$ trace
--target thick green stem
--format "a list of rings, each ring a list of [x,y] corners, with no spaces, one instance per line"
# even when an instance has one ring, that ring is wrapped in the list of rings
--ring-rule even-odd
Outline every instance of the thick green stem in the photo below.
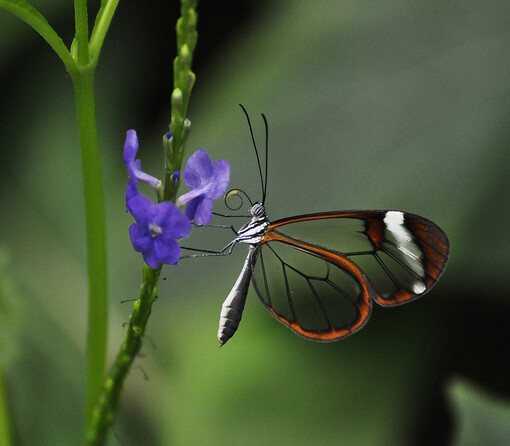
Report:
[[[106,248],[105,211],[98,140],[95,114],[94,91],[93,85],[94,73],[92,68],[85,68],[73,75],[82,160],[82,167],[84,186],[87,242],[88,282],[88,313],[86,389],[86,426],[90,425],[93,408],[100,395],[105,375],[106,363],[108,309],[107,302],[107,271]]]
[[[75,12],[75,35],[70,54],[61,39],[51,27],[42,14],[24,0],[0,0],[0,9],[6,9],[30,25],[47,41],[64,63],[73,81],[74,85],[81,152],[84,190],[87,240],[88,287],[88,321],[86,371],[86,432],[91,424],[93,409],[99,398],[105,376],[106,364],[108,311],[105,218],[105,213],[94,99],[94,70],[103,41],[119,0],[104,0],[97,18],[91,59],[88,37],[88,21],[87,0],[74,0]],[[8,432],[1,427],[4,420],[2,406],[3,399],[0,391],[0,431]]]

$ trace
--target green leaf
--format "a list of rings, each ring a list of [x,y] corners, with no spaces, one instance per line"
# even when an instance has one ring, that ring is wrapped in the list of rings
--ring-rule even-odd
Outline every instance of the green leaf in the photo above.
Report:
[[[57,54],[63,62],[67,69],[71,72],[77,67],[67,48],[62,40],[55,31],[49,24],[44,16],[36,9],[24,0],[0,0],[0,8],[6,10],[22,20],[30,26],[41,35]]]
[[[474,446],[481,445],[502,446],[507,445],[510,437],[510,403],[487,393],[462,380],[458,379],[451,384],[448,391],[457,421],[457,430],[453,446]]]

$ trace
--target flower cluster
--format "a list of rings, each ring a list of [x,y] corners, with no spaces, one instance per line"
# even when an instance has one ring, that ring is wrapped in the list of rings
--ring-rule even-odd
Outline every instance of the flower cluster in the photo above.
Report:
[[[193,189],[178,199],[178,205],[186,204],[186,216],[181,212],[177,206],[170,202],[165,201],[155,204],[139,192],[138,187],[139,181],[145,182],[157,190],[161,190],[161,181],[142,171],[140,160],[135,159],[138,149],[138,141],[136,131],[128,130],[126,137],[123,158],[128,170],[129,180],[126,192],[126,208],[134,218],[136,222],[131,225],[129,229],[130,238],[135,251],[142,253],[145,263],[150,267],[154,269],[158,268],[160,263],[169,264],[176,264],[181,254],[181,249],[176,240],[187,236],[191,230],[191,220],[196,225],[204,225],[209,223],[212,217],[212,200],[219,198],[225,193],[230,177],[230,168],[227,161],[220,160],[213,163],[205,150],[201,149],[194,153],[189,159],[184,169],[184,182]],[[179,179],[181,173],[175,172],[172,178]]]

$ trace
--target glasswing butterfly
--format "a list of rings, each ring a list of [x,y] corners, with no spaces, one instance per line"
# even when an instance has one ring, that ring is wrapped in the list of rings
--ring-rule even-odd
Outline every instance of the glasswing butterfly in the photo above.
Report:
[[[262,202],[251,203],[251,220],[237,231],[232,227],[237,236],[221,252],[192,255],[229,255],[238,243],[249,244],[250,248],[241,272],[221,309],[218,333],[220,347],[233,336],[239,325],[251,282],[262,303],[272,315],[296,333],[308,339],[325,342],[337,341],[361,329],[369,318],[373,302],[385,307],[407,303],[424,295],[434,286],[445,268],[449,253],[449,241],[442,229],[426,218],[398,210],[354,210],[325,212],[301,215],[270,222],[264,207],[267,188],[268,124],[263,114],[266,138],[265,151],[265,179],[263,174],[250,120],[246,109],[241,105],[247,119],[256,155],[262,188]],[[249,199],[243,191],[234,188],[226,194],[225,201],[241,193]]]

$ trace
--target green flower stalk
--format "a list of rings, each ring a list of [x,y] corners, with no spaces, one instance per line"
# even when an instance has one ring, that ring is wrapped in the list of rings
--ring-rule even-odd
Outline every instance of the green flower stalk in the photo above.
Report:
[[[97,405],[94,410],[90,426],[86,435],[86,441],[88,445],[104,445],[109,428],[114,420],[123,384],[133,362],[140,350],[146,325],[151,312],[152,305],[157,295],[157,284],[161,270],[161,266],[155,270],[144,264],[143,271],[143,280],[139,292],[138,298],[133,305],[133,311],[128,326],[126,337],[122,344],[110,370]]]
[[[197,22],[196,5],[198,0],[182,0],[181,5],[181,16],[176,25],[177,37],[177,56],[174,62],[174,87],[171,98],[172,102],[170,132],[163,137],[163,145],[165,152],[165,179],[162,198],[158,193],[159,201],[168,201],[175,202],[180,177],[175,173],[181,170],[182,160],[186,141],[190,131],[190,122],[186,117],[191,91],[194,83],[195,77],[191,70],[192,56],[196,45],[197,37],[196,26]],[[142,345],[142,340],[157,292],[157,285],[161,271],[162,265],[154,269],[144,264],[143,273],[143,278],[138,297],[133,306],[133,310],[128,326],[126,336],[118,352],[103,388],[103,392],[93,413],[92,421],[87,432],[87,445],[104,445],[109,428],[114,420],[119,401],[123,383]]]
[[[181,170],[182,160],[186,141],[190,131],[190,121],[186,119],[187,112],[191,91],[195,81],[195,75],[191,70],[192,59],[198,36],[196,28],[197,24],[197,15],[196,10],[197,0],[181,0],[181,15],[176,24],[177,48],[177,56],[174,61],[174,87],[171,97],[171,120],[169,131],[173,136],[166,146],[166,164],[164,188],[164,200],[175,202],[177,191],[175,178],[172,178],[174,172]]]

